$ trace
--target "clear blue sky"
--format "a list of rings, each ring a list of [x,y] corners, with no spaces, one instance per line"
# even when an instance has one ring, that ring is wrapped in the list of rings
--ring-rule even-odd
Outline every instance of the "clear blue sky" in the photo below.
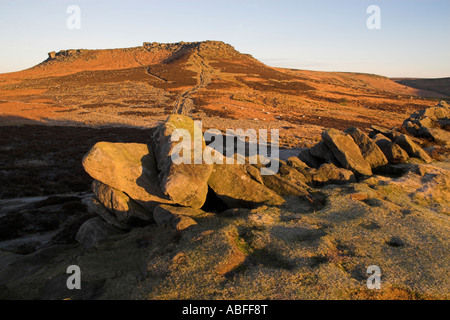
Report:
[[[145,1],[141,0],[69,0],[0,0],[0,72],[16,71],[30,67],[47,58],[47,52],[73,48],[97,49],[139,46],[144,42],[165,42],[219,40],[232,44],[239,51],[252,54],[256,58],[272,66],[331,71],[348,71],[373,73],[394,77],[450,77],[450,0],[390,0],[386,1],[364,0],[311,0],[307,1],[261,0],[176,0]],[[373,4],[381,8],[381,30],[369,30],[365,24],[369,16],[366,12],[367,7]],[[65,25],[69,15],[65,12],[69,5],[78,5],[81,10],[81,30],[71,30]]]

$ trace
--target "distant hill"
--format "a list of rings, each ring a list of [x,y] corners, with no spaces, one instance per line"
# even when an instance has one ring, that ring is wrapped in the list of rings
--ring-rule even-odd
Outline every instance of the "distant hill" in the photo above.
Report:
[[[400,124],[411,111],[434,105],[436,101],[427,98],[440,96],[435,92],[413,88],[379,75],[344,72],[325,72],[276,68],[265,65],[250,55],[241,53],[232,46],[220,41],[161,43],[144,42],[140,47],[92,50],[74,49],[51,52],[46,60],[26,70],[0,75],[0,117],[6,122],[13,122],[20,118],[84,125],[128,125],[140,127],[147,127],[163,120],[172,112],[190,114],[194,118],[203,120],[206,126],[223,130],[229,128],[280,128],[280,139],[286,144],[300,141],[294,136],[299,136],[306,141],[319,136],[323,127],[345,128],[355,126],[364,129],[375,123],[390,127]]]
[[[410,87],[418,89],[432,91],[450,97],[450,77],[445,78],[426,79],[416,78],[393,78],[394,81],[400,84]]]

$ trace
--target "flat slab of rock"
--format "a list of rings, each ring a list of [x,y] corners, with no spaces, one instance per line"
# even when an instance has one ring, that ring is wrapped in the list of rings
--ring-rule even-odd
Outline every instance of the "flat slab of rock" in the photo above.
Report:
[[[155,158],[153,152],[149,146],[145,144],[131,143],[121,143],[99,142],[86,154],[83,160],[83,166],[86,172],[93,178],[101,182],[125,193],[149,211],[152,211],[158,204],[165,203],[169,204],[173,203],[162,191],[159,185],[158,173]]]
[[[328,129],[323,131],[322,136],[323,140],[327,145],[332,152],[343,168],[348,169],[359,175],[372,175],[371,165],[364,159],[358,146],[354,141],[352,137],[347,134],[335,129]]]
[[[384,154],[381,150],[372,139],[361,130],[357,128],[353,127],[345,130],[344,132],[350,135],[358,146],[361,151],[361,153],[365,160],[370,164],[371,168],[376,168],[387,164],[388,161]]]
[[[174,114],[169,116],[165,122],[158,126],[153,137],[153,144],[159,172],[160,185],[163,192],[174,202],[181,205],[196,208],[201,208],[205,202],[208,190],[208,180],[214,166],[204,163],[200,152],[199,158],[197,162],[195,158],[196,154],[195,149],[202,150],[205,148],[205,144],[202,133],[201,128],[195,128],[195,124],[193,120],[187,116],[178,114]],[[180,155],[188,149],[190,153],[190,163],[175,163],[172,159],[172,154]],[[175,134],[182,132],[182,130],[188,133],[190,141],[184,141],[182,136],[176,139]],[[186,150],[178,150],[182,142],[187,145]],[[181,155],[189,158],[186,154]]]

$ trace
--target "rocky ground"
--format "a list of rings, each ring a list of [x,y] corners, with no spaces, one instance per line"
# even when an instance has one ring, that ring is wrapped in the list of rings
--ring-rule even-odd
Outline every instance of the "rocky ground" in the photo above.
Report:
[[[0,201],[0,235],[0,296],[5,299],[350,299],[448,299],[450,164],[445,122],[450,112],[448,106],[443,102],[437,106],[419,111],[405,120],[403,128],[391,129],[376,126],[367,134],[356,128],[348,128],[345,132],[334,129],[323,130],[321,142],[281,162],[278,174],[265,176],[259,173],[263,165],[175,165],[167,159],[175,144],[170,140],[174,126],[193,132],[194,124],[188,116],[174,115],[152,130],[122,131],[91,129],[83,133],[93,142],[104,134],[106,142],[97,143],[83,158],[83,168],[90,176],[73,171],[79,177],[78,192],[46,196],[45,183],[27,191],[26,197]],[[68,265],[78,265],[82,271],[82,290],[70,291],[65,287]],[[382,269],[382,290],[367,290],[367,268],[375,264]],[[43,159],[31,163],[21,162],[22,168],[44,169]],[[12,175],[17,168],[4,166],[2,172],[4,178]],[[81,167],[81,163],[67,161],[61,169]],[[63,145],[67,138],[60,135],[54,139]],[[2,148],[13,150],[13,145],[3,141]],[[80,144],[80,152],[91,143]],[[35,136],[43,136],[36,127]]]

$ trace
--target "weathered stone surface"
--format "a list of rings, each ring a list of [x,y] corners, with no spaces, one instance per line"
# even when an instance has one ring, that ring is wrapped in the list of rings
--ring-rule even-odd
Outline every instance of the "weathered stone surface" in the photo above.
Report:
[[[289,157],[286,162],[287,164],[288,165],[296,169],[303,169],[308,167],[307,164],[302,161],[297,157]]]
[[[321,159],[322,162],[328,163],[332,163],[336,165],[339,165],[339,161],[336,159],[332,152],[323,141],[321,141],[317,143],[317,144],[310,148],[310,151],[311,155],[317,158]]]
[[[445,107],[437,106],[435,107],[431,107],[421,111],[421,116],[423,117],[427,117],[432,120],[436,121],[440,119],[449,118],[450,116],[450,110]]]
[[[198,150],[202,150],[206,147],[200,127],[195,128],[195,124],[193,120],[186,116],[178,114],[174,114],[169,116],[165,122],[157,127],[155,131],[153,142],[159,173],[160,186],[164,193],[177,204],[198,208],[202,207],[205,201],[208,190],[208,179],[214,166],[203,163],[202,154]],[[172,159],[172,153],[181,156],[182,151],[177,149],[182,144],[183,138],[181,135],[176,141],[171,141],[174,137],[174,133],[180,133],[182,130],[189,133],[191,141],[187,143],[187,149],[190,150],[190,156],[184,155],[188,160],[190,157],[190,164],[184,163],[175,163]],[[197,149],[197,155],[193,150]],[[194,158],[198,155],[198,159]]]
[[[422,160],[427,163],[431,163],[432,161],[431,157],[419,146],[415,143],[409,137],[405,135],[402,135],[398,138],[397,138],[396,142],[401,148],[407,152],[409,157],[413,157],[418,158]]]
[[[343,168],[348,169],[359,175],[371,175],[372,173],[371,167],[369,163],[363,157],[359,148],[351,137],[345,133],[342,132],[335,129],[328,129],[323,131],[322,136],[323,140],[327,145],[330,149]]]
[[[252,179],[247,173],[243,165],[233,164],[215,164],[213,171],[209,179],[208,184],[215,193],[227,206],[232,208],[243,207],[251,207],[262,204],[279,205],[283,203],[284,199],[275,192]]]
[[[92,186],[92,189],[96,198],[112,213],[116,216],[118,220],[126,223],[135,220],[141,220],[149,223],[153,222],[153,214],[142,207],[124,193],[101,182],[94,179]]]
[[[99,217],[95,217],[85,222],[80,228],[76,236],[76,240],[81,244],[87,247],[93,246],[94,245],[112,236],[118,235],[124,233],[108,224]]]
[[[393,164],[400,163],[405,163],[409,158],[407,152],[403,150],[400,146],[395,143],[392,143],[389,139],[380,137],[378,139],[374,139],[376,143],[380,148],[385,155],[389,163]]]
[[[288,165],[284,162],[280,160],[280,166],[278,172],[274,175],[265,175],[261,177],[264,181],[264,185],[266,186],[280,195],[290,195],[303,196],[309,194],[307,184],[306,186],[307,179],[305,176],[294,168]]]
[[[186,230],[189,227],[197,224],[194,219],[182,213],[194,214],[194,216],[203,214],[205,213],[201,210],[189,208],[182,208],[169,205],[158,205],[154,210],[153,215],[154,219],[158,226],[162,226],[166,225],[178,231]],[[188,210],[191,209],[191,211]]]
[[[153,152],[149,146],[145,144],[129,143],[119,143],[99,142],[86,154],[83,160],[83,165],[86,172],[93,178],[101,182],[125,193],[149,211],[152,211],[154,207],[161,203],[173,203],[162,191],[159,186],[158,173],[155,158]]]
[[[375,125],[371,125],[371,129],[372,129],[371,133],[369,135],[372,139],[376,134],[380,133],[387,137],[388,138],[392,141],[395,141],[401,134],[400,132],[396,131],[396,129],[395,128],[391,129],[383,128],[385,127]]]
[[[246,172],[257,182],[263,184],[264,184],[264,182],[259,169],[256,167],[250,164],[246,164],[248,165],[245,165]]]
[[[366,161],[370,164],[371,168],[376,168],[380,166],[386,165],[388,162],[384,154],[374,141],[369,138],[364,132],[357,128],[353,127],[343,131],[350,135],[361,150],[361,153]]]
[[[450,132],[437,128],[429,128],[421,127],[418,132],[419,136],[430,139],[439,143],[447,145],[450,145]]]
[[[98,200],[91,196],[83,199],[82,201],[86,206],[89,213],[95,214],[101,217],[104,221],[113,226],[121,230],[128,231],[132,228],[125,223],[121,221],[119,221],[117,217],[112,213],[105,208]]]
[[[298,157],[298,158],[308,166],[312,168],[319,168],[323,161],[321,161],[321,159],[314,157],[311,153],[309,148],[304,148],[300,150]]]
[[[405,120],[402,125],[406,130],[409,133],[415,136],[418,135],[418,131],[420,127],[419,125],[413,122],[412,122],[409,118]]]
[[[423,117],[423,118],[418,120],[417,123],[419,127],[424,127],[431,128],[435,126],[435,124],[433,120],[432,120],[428,117]]]
[[[320,186],[328,184],[343,184],[355,182],[356,180],[355,176],[352,171],[345,169],[336,167],[334,164],[324,164],[312,174],[312,183],[317,186]]]

